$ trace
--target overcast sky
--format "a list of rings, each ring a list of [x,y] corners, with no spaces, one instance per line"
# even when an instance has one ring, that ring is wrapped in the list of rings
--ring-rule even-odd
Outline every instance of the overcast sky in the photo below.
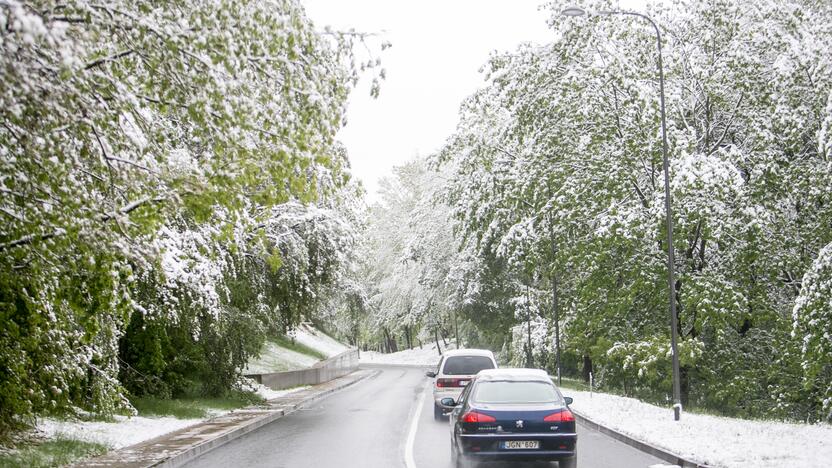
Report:
[[[538,9],[543,0],[300,0],[318,29],[327,25],[343,30],[354,28],[358,31],[380,33],[393,45],[380,56],[387,75],[377,99],[369,97],[369,84],[366,79],[352,95],[347,113],[348,123],[337,136],[347,147],[355,174],[367,188],[369,200],[374,200],[378,179],[389,174],[391,169],[418,154],[426,155],[436,151],[455,130],[460,102],[485,83],[479,70],[492,52],[514,50],[521,42],[544,43],[550,41],[551,33],[546,24],[549,12]]]
[[[348,123],[337,136],[347,147],[355,175],[364,182],[370,200],[374,199],[378,179],[389,174],[391,168],[419,154],[429,154],[438,149],[453,132],[457,123],[459,103],[484,83],[479,70],[494,50],[504,51],[513,49],[521,42],[545,42],[551,34],[546,25],[547,13],[538,9],[539,0],[424,0],[416,1],[376,0],[301,0],[318,29],[328,24],[337,29],[354,29],[364,32],[380,32],[393,45],[380,56],[387,75],[377,99],[369,97],[369,84],[365,80],[352,95],[347,113]]]

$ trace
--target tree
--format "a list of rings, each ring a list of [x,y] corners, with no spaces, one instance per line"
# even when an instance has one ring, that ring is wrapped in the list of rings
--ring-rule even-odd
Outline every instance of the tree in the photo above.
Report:
[[[2,268],[0,272],[0,437],[35,413],[84,407],[106,414],[129,407],[119,383],[119,341],[126,330],[140,330],[149,321],[164,320],[144,342],[160,353],[175,339],[201,339],[204,352],[221,352],[216,361],[231,369],[252,352],[242,334],[255,330],[266,311],[248,295],[265,279],[266,263],[281,280],[328,285],[341,245],[334,215],[307,205],[323,194],[332,199],[349,178],[342,152],[333,142],[342,121],[348,94],[364,64],[356,64],[351,47],[362,35],[315,31],[298,3],[292,0],[147,4],[121,0],[102,4],[85,0],[24,2],[0,0],[0,121],[0,199]],[[315,221],[288,227],[280,221],[304,213]],[[162,373],[165,366],[153,358],[143,364]],[[269,240],[286,232],[286,243]],[[277,268],[282,261],[298,269]],[[302,291],[305,300],[316,292]]]
[[[460,127],[438,158],[451,174],[445,192],[463,237],[463,249],[470,249],[493,278],[482,286],[507,292],[496,297],[480,295],[476,320],[493,322],[486,310],[496,309],[506,342],[512,325],[511,280],[518,272],[546,277],[551,269],[564,272],[559,289],[566,302],[565,344],[569,362],[583,361],[601,384],[662,401],[669,392],[667,302],[661,156],[653,32],[623,20],[592,17],[554,23],[555,43],[544,47],[523,46],[511,54],[495,55],[486,67],[489,84],[462,104]],[[674,225],[677,231],[675,288],[681,341],[683,401],[736,414],[759,415],[775,407],[795,418],[813,417],[781,401],[784,389],[795,384],[790,355],[791,310],[801,289],[800,279],[829,240],[828,186],[830,170],[826,163],[830,61],[821,51],[830,48],[829,8],[809,2],[764,3],[722,0],[703,4],[675,3],[651,13],[664,28]],[[590,7],[609,8],[601,0]],[[556,1],[553,13],[566,5]]]

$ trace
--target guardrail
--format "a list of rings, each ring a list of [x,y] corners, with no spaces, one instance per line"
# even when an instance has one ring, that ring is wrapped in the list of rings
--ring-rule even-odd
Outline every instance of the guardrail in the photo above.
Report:
[[[299,386],[320,384],[348,374],[358,369],[359,357],[359,350],[353,349],[319,362],[309,368],[305,369],[273,373],[257,374],[249,374],[244,376],[252,379],[265,386],[274,390],[280,390]]]

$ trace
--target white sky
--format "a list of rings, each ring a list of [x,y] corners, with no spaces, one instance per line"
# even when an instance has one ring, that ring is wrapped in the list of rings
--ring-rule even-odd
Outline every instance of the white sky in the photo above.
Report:
[[[457,126],[459,103],[485,83],[480,70],[492,51],[513,51],[521,42],[544,43],[549,41],[551,33],[546,24],[550,13],[537,7],[545,0],[300,0],[318,30],[327,25],[340,30],[354,29],[363,32],[384,32],[383,37],[393,45],[380,56],[388,78],[383,81],[380,95],[376,100],[369,97],[369,80],[364,80],[352,94],[347,113],[347,124],[337,136],[346,145],[352,164],[354,175],[364,182],[370,202],[375,199],[378,179],[389,174],[393,165],[399,165],[418,154],[427,155],[440,148]]]

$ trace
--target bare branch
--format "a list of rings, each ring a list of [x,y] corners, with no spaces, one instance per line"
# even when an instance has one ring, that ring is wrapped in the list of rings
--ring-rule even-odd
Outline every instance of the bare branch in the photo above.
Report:
[[[714,144],[712,148],[707,151],[707,155],[710,155],[714,152],[720,147],[726,136],[728,132],[731,128],[739,107],[744,97],[744,93],[742,93],[734,107],[732,114],[721,135],[717,142]]]
[[[109,62],[115,61],[126,56],[132,55],[135,51],[131,49],[106,57],[103,57],[87,64],[84,68],[86,70],[102,65]]]
[[[66,232],[63,228],[59,228],[51,233],[43,234],[32,234],[26,235],[16,240],[1,244],[0,245],[0,252],[11,248],[30,244],[36,241],[48,240],[48,239],[64,235]]]

